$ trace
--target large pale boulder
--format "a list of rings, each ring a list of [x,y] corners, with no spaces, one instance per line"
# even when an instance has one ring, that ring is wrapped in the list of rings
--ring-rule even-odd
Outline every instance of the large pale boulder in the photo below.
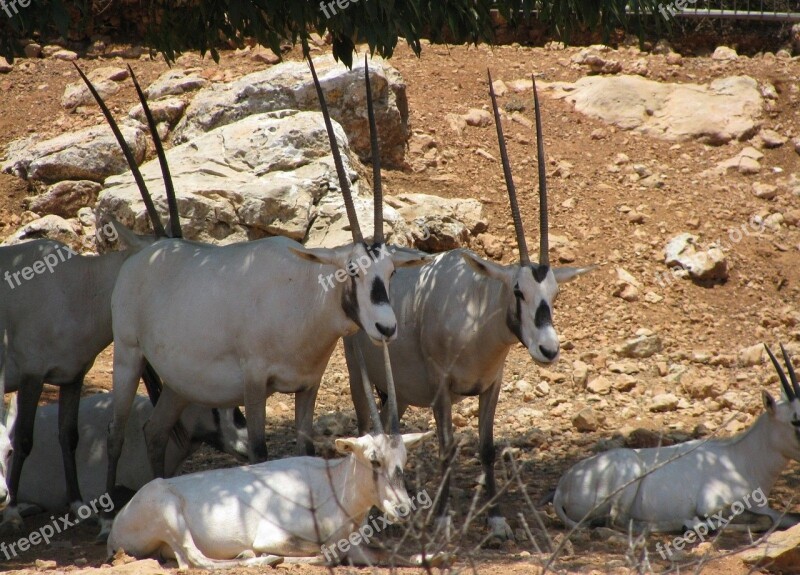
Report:
[[[706,85],[665,83],[648,80],[639,76],[585,76],[574,83],[554,83],[541,87],[553,90],[554,96],[574,103],[575,110],[626,130],[633,130],[649,136],[672,141],[695,139],[715,145],[726,143],[732,139],[741,140],[748,139],[758,131],[764,102],[755,80],[744,75],[717,79]]]
[[[203,89],[195,96],[175,130],[172,141],[180,144],[214,128],[234,122],[250,115],[283,109],[319,110],[319,104],[308,65],[304,62],[287,62],[247,75],[232,82],[215,84]],[[343,126],[351,146],[362,159],[371,156],[370,150],[363,68],[359,67],[349,70],[328,55],[315,58],[314,62],[332,117]],[[397,71],[379,58],[373,58],[369,65],[376,119],[379,134],[382,162],[388,166],[399,166],[403,164],[406,143],[411,134],[408,128],[408,108],[405,84]]]

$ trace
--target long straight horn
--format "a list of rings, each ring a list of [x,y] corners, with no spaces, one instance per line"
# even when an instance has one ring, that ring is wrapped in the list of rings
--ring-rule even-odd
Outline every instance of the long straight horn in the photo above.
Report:
[[[160,165],[164,182],[169,214],[169,219],[170,237],[175,238],[183,238],[180,224],[176,196],[169,168],[161,140],[158,135],[156,123],[150,109],[145,96],[135,76],[133,69],[128,64],[128,69],[145,114]]]
[[[324,120],[337,173],[338,178],[344,199],[347,214],[350,225],[354,243],[363,243],[363,238],[357,218],[355,207],[353,202],[348,178],[345,172],[335,135],[322,89],[320,84],[311,58],[307,57],[308,62],[312,75]]]
[[[384,243],[381,169],[378,137],[374,113],[367,55],[365,53],[365,76],[368,118],[369,124],[373,174],[374,223],[374,233],[373,242],[379,244]]]
[[[764,344],[766,350],[775,369],[778,374],[784,393],[789,401],[793,401],[797,397],[789,383],[786,376],[777,359],[766,344]]]
[[[505,180],[508,192],[512,215],[515,229],[521,264],[526,265],[530,263],[528,250],[527,246],[516,194],[516,189],[514,184],[503,132],[501,121],[498,109],[490,71],[487,70],[489,83],[489,89],[493,110],[501,158]]]
[[[785,364],[787,368],[795,397],[800,398],[800,386],[798,383],[797,377],[790,358],[787,352],[782,343],[781,342],[780,346]]]
[[[372,434],[382,434],[382,425],[379,411],[374,399],[373,389],[368,376],[364,358],[360,347],[356,346],[356,357],[361,375],[362,382],[369,407],[370,417],[372,425]]]
[[[532,80],[534,101],[535,121],[537,141],[537,154],[539,189],[540,235],[540,250],[539,263],[543,265],[549,265],[548,210],[545,157],[544,152],[544,143],[542,133],[541,118],[538,94],[536,88],[534,75],[532,74]]]
[[[390,420],[390,430],[391,434],[396,435],[400,434],[398,408],[396,392],[391,365],[388,344],[385,340],[383,346],[384,361],[386,374],[388,398],[388,405]]]
[[[147,211],[152,223],[155,232],[158,237],[166,237],[166,232],[161,222],[150,195],[132,153],[119,128],[109,110],[92,84],[87,77],[75,62],[72,62],[76,69],[100,107],[120,146],[126,159],[139,189]]]

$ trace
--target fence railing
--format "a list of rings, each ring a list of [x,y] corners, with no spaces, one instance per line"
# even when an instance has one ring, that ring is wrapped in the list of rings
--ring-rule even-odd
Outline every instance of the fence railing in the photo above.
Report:
[[[783,0],[697,0],[693,3],[689,0],[680,3],[676,0],[663,2],[664,9],[669,11],[676,18],[700,18],[738,20],[747,20],[781,22],[800,22],[800,2]],[[685,5],[682,9],[677,7],[681,4]],[[631,12],[629,6],[627,11]]]

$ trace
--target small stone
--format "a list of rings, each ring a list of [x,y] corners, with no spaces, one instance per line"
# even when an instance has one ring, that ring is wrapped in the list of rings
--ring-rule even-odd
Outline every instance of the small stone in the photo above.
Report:
[[[505,83],[501,80],[496,80],[492,82],[492,86],[495,94],[498,97],[502,97],[508,92],[508,88]]]
[[[601,425],[600,416],[593,409],[586,407],[573,416],[572,421],[573,426],[580,432],[592,432],[597,430]]]
[[[666,55],[666,64],[674,66],[683,66],[683,58],[680,54],[673,52]]]
[[[605,395],[609,393],[611,389],[611,382],[606,378],[602,376],[599,376],[588,382],[586,386],[586,390],[591,393],[594,393],[600,395]]]
[[[493,235],[488,233],[482,233],[477,236],[476,240],[482,247],[487,256],[498,260],[502,258],[505,248],[503,243],[500,239]]]
[[[653,412],[663,412],[674,411],[678,406],[678,399],[673,393],[663,393],[654,396],[648,407],[649,410]]]
[[[630,158],[624,153],[618,153],[615,157],[613,161],[614,165],[622,165],[626,164],[630,162]]]
[[[638,301],[639,297],[639,290],[636,286],[628,284],[621,284],[614,290],[615,291],[611,294],[622,299],[628,302],[633,302]]]
[[[602,140],[606,138],[607,136],[606,130],[602,129],[603,128],[600,128],[593,130],[590,136],[591,140]]]
[[[588,376],[588,365],[582,361],[576,360],[573,364],[573,381],[577,386],[582,386],[586,383]]]
[[[455,411],[452,415],[452,422],[454,426],[459,428],[467,426],[468,422],[466,418],[461,414]]]
[[[48,560],[36,559],[34,563],[36,568],[40,570],[49,570],[57,568],[57,562],[53,560]]]
[[[69,61],[74,61],[78,59],[78,55],[74,52],[69,50],[62,49],[55,52],[52,56],[52,58],[60,60]]]
[[[0,57],[0,73],[4,74],[6,73],[10,73],[13,69],[13,64],[9,63],[4,57]]]
[[[455,133],[456,135],[461,136],[463,132],[467,125],[464,116],[450,113],[446,115],[445,119],[451,131]]]
[[[546,381],[541,381],[534,387],[534,392],[538,397],[542,397],[547,396],[550,392],[550,386]]]
[[[664,298],[656,293],[652,291],[645,292],[644,299],[645,301],[653,304],[660,303]]]
[[[738,57],[736,50],[725,46],[718,46],[715,50],[711,58],[718,61],[727,61],[736,60]]]
[[[37,58],[41,57],[42,51],[42,46],[36,43],[28,43],[24,48],[24,53],[26,58]]]
[[[465,114],[462,117],[468,126],[481,127],[489,126],[492,122],[492,116],[488,111],[476,108],[472,108]]]
[[[612,384],[614,389],[621,392],[626,392],[632,390],[636,386],[637,382],[635,378],[630,375],[623,374],[616,378]]]
[[[759,343],[746,348],[741,349],[739,352],[739,364],[745,367],[760,365],[762,362],[764,348],[762,344]]]
[[[768,200],[775,198],[778,189],[776,185],[769,184],[765,184],[760,182],[756,182],[752,184],[752,190],[754,195],[759,198]]]
[[[653,334],[651,335],[640,335],[634,338],[627,340],[621,347],[619,351],[623,357],[634,358],[647,358],[662,350],[662,343],[659,336]]]
[[[530,392],[534,389],[531,384],[525,380],[519,380],[515,385],[515,389],[519,392],[524,394]]]
[[[760,173],[761,167],[758,161],[752,158],[744,157],[739,160],[737,168],[739,172],[744,175],[750,175]]]
[[[779,147],[783,145],[787,142],[787,138],[770,129],[762,129],[759,135],[764,144],[766,148],[770,149]]]

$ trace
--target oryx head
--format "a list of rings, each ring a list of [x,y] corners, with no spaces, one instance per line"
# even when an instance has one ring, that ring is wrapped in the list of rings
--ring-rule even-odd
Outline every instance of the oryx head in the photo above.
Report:
[[[7,485],[7,475],[9,474],[13,450],[12,444],[13,438],[13,429],[16,418],[17,408],[17,395],[15,392],[11,397],[7,408],[4,404],[4,399],[0,393],[0,510],[4,509],[9,503],[10,497]]]
[[[763,390],[763,401],[767,415],[772,423],[770,438],[770,443],[776,447],[784,457],[800,461],[800,386],[790,358],[783,345],[780,345],[785,365],[789,375],[789,380],[773,353],[765,343],[767,352],[778,374],[786,401],[778,402],[767,392]]]
[[[407,450],[414,447],[424,439],[432,435],[433,431],[422,433],[400,434],[396,394],[388,351],[388,344],[384,341],[383,346],[387,383],[390,434],[385,433],[377,407],[373,399],[373,390],[368,378],[364,360],[360,348],[356,347],[356,355],[370,409],[372,428],[370,434],[357,438],[337,439],[335,443],[337,449],[340,453],[353,455],[359,465],[367,466],[372,469],[372,480],[376,504],[391,522],[407,519],[412,508],[404,481],[404,469],[407,459]]]
[[[559,291],[559,285],[595,268],[593,267],[576,268],[570,267],[554,268],[550,266],[548,252],[548,224],[546,174],[540,112],[535,80],[533,85],[539,180],[540,244],[539,262],[535,263],[530,260],[500,118],[490,72],[489,87],[503,168],[515,229],[520,259],[520,263],[506,266],[484,260],[469,252],[464,252],[464,259],[478,273],[501,280],[509,296],[506,316],[508,328],[528,350],[532,358],[539,363],[548,363],[556,361],[559,355],[559,340],[552,321],[552,308]]]
[[[239,408],[209,408],[191,403],[183,412],[181,419],[189,433],[191,442],[195,444],[202,443],[245,461],[248,457],[248,440],[245,416]]]
[[[368,67],[365,56],[365,79],[372,154],[374,197],[374,235],[372,243],[367,243],[361,233],[347,175],[344,168],[323,92],[312,61],[308,60],[324,120],[353,238],[353,244],[335,249],[294,249],[295,253],[304,258],[322,264],[333,266],[328,281],[321,276],[320,283],[324,289],[340,289],[342,294],[342,308],[346,315],[375,342],[390,341],[396,337],[397,321],[389,301],[389,284],[396,267],[423,264],[425,259],[413,254],[398,250],[385,244],[383,230],[382,193],[378,139],[374,115]]]

